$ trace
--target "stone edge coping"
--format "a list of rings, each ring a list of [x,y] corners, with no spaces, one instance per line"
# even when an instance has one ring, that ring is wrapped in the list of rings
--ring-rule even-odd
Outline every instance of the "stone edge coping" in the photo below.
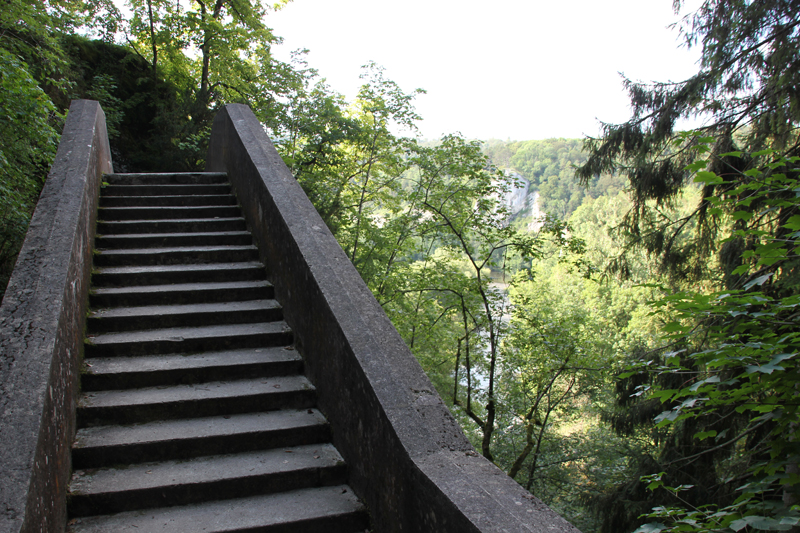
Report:
[[[228,172],[279,300],[284,307],[286,319],[295,332],[297,348],[304,357],[307,374],[318,389],[320,408],[330,420],[335,443],[350,467],[350,484],[369,509],[375,531],[494,531],[561,532],[580,532],[474,450],[410,351],[276,151],[250,107],[231,103],[217,113],[211,134],[206,171]]]
[[[103,173],[113,172],[104,114],[97,101],[77,100],[71,104],[56,156],[32,218],[0,309],[0,473],[0,532],[37,531],[62,532],[66,523],[66,487],[69,480],[71,442],[74,435],[75,402],[79,384],[79,367],[82,350],[98,196]]]

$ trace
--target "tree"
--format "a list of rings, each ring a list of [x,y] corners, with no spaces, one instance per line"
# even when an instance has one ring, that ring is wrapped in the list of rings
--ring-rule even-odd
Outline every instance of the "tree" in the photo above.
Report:
[[[663,349],[630,354],[643,365],[625,374],[618,387],[620,405],[638,416],[638,421],[617,428],[628,432],[654,424],[660,452],[640,462],[641,472],[653,474],[647,481],[632,480],[618,490],[615,501],[656,505],[653,516],[665,521],[643,526],[639,531],[741,531],[747,528],[789,530],[798,522],[793,512],[797,435],[793,356],[783,360],[781,353],[794,354],[797,317],[793,307],[798,285],[798,260],[794,224],[799,214],[796,199],[800,116],[797,59],[800,48],[800,3],[793,1],[768,0],[757,2],[709,0],[678,24],[686,45],[703,47],[699,73],[684,82],[647,84],[624,80],[631,97],[633,117],[622,125],[604,125],[602,138],[586,140],[589,158],[577,173],[584,182],[602,172],[620,172],[628,177],[633,205],[622,224],[627,250],[643,250],[660,261],[661,271],[669,276],[670,288],[658,302],[667,344]],[[699,189],[699,201],[688,213],[674,209],[685,189]],[[675,132],[678,119],[701,116],[705,124],[694,132]],[[636,515],[629,513],[604,532],[636,526]],[[609,517],[620,509],[608,505],[603,512]],[[786,408],[769,407],[775,400]]]
[[[4,292],[36,201],[55,153],[59,137],[62,116],[45,88],[54,93],[64,87],[67,60],[57,37],[59,31],[68,30],[78,24],[77,3],[64,2],[52,5],[41,2],[29,2],[10,0],[0,10],[0,107],[3,111],[0,117],[0,286]]]
[[[665,328],[672,348],[653,369],[636,368],[627,378],[646,376],[651,380],[640,381],[637,394],[665,405],[653,422],[673,435],[682,435],[684,450],[666,449],[662,471],[647,478],[649,490],[658,490],[665,505],[654,510],[650,517],[668,519],[669,525],[659,524],[659,531],[739,531],[747,528],[787,531],[800,524],[800,515],[797,511],[798,461],[798,367],[795,358],[800,350],[800,294],[782,295],[768,284],[782,272],[770,268],[800,253],[800,215],[795,214],[782,225],[791,232],[787,237],[776,237],[775,231],[743,230],[741,234],[756,241],[755,250],[739,268],[740,273],[762,272],[739,289],[702,293],[686,290],[664,297],[658,304],[672,318]],[[800,176],[797,171],[750,174],[753,179],[736,187],[730,197],[715,200],[716,205],[739,209],[761,200],[774,214],[799,204],[797,194],[785,195],[800,188]],[[686,471],[711,473],[712,482],[697,484],[683,482]],[[778,157],[771,166],[773,171],[786,168],[792,161]],[[696,492],[715,491],[717,495],[704,501]],[[672,387],[653,386],[664,379],[672,381]],[[687,512],[675,503],[689,504]],[[693,523],[691,529],[676,521]]]
[[[279,40],[263,22],[269,8],[260,0],[224,0],[181,2],[170,2],[163,0],[130,0],[128,4],[132,12],[130,23],[126,28],[127,45],[150,64],[153,79],[163,76],[177,87],[177,113],[164,113],[161,128],[171,129],[170,120],[177,118],[182,127],[173,134],[172,144],[185,153],[185,170],[202,168],[213,112],[217,106],[233,102],[249,104],[261,121],[274,126],[279,99],[288,88],[283,82],[296,84],[296,76],[292,69],[272,58],[270,50]],[[273,7],[279,8],[284,2],[280,2]],[[295,79],[287,80],[287,74]]]
[[[627,176],[631,186],[634,205],[627,218],[628,238],[661,258],[665,269],[677,277],[696,280],[714,274],[707,267],[716,252],[722,252],[723,269],[731,272],[735,267],[746,243],[731,240],[724,251],[716,248],[721,223],[706,198],[727,194],[737,183],[729,180],[702,183],[702,199],[691,214],[673,220],[659,216],[658,210],[673,203],[697,168],[688,166],[695,163],[695,152],[690,148],[711,142],[707,170],[722,177],[747,178],[740,172],[766,164],[761,150],[771,147],[789,158],[799,153],[800,94],[795,90],[800,80],[797,59],[800,48],[800,3],[795,0],[767,0],[756,2],[742,2],[731,0],[706,0],[697,11],[684,17],[678,25],[686,47],[702,46],[700,72],[685,81],[649,84],[624,79],[633,109],[632,119],[622,124],[604,124],[602,137],[585,141],[590,157],[576,172],[584,183],[603,172],[619,172]],[[686,144],[674,145],[676,125],[681,118],[702,117],[706,122]],[[677,14],[684,2],[678,0],[674,3]],[[730,279],[729,283],[741,285],[747,281]],[[690,220],[697,224],[697,232],[690,226]]]

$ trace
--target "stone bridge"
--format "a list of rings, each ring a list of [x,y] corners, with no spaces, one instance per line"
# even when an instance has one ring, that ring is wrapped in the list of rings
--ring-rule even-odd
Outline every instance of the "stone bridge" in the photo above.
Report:
[[[579,532],[473,449],[415,359],[285,165],[248,106],[228,105],[215,117],[204,174],[114,174],[103,112],[97,102],[83,100],[72,103],[55,161],[44,188],[0,310],[0,532],[125,531],[460,532]]]

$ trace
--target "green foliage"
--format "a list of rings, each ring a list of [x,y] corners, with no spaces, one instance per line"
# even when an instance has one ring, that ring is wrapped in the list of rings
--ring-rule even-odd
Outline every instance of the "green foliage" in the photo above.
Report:
[[[27,65],[7,50],[0,48],[0,109],[4,110],[0,117],[0,285],[4,291],[13,267],[17,253],[22,244],[35,203],[56,150],[59,136],[52,119],[56,117],[56,108],[29,73]]]
[[[768,0],[757,2],[736,2],[707,0],[695,12],[684,18],[679,27],[687,46],[703,45],[699,73],[682,82],[645,84],[625,79],[633,110],[632,118],[624,124],[603,126],[603,137],[585,141],[591,157],[576,171],[583,184],[608,171],[628,176],[634,205],[625,221],[629,243],[640,242],[653,255],[660,258],[664,269],[674,278],[695,281],[714,277],[717,252],[726,273],[736,268],[740,254],[736,247],[745,244],[731,241],[720,251],[715,245],[727,235],[721,234],[716,212],[706,199],[726,195],[737,183],[727,177],[745,176],[742,172],[756,167],[760,150],[771,148],[783,151],[789,157],[799,155],[798,126],[800,119],[800,98],[796,90],[799,75],[794,60],[800,48],[800,24],[797,19],[798,5],[794,1]],[[673,205],[697,169],[720,176],[720,181],[699,181],[702,187],[701,200],[691,214],[679,219],[663,219],[658,210]],[[698,115],[705,117],[705,125],[678,147],[674,144],[676,121]],[[704,169],[694,167],[695,153],[692,147],[706,150],[710,157]],[[736,285],[736,279],[728,279],[731,287]],[[676,1],[676,12],[684,2]]]
[[[502,168],[511,169],[519,173],[529,181],[531,190],[536,190],[540,193],[539,202],[541,211],[553,214],[562,219],[567,219],[584,201],[607,195],[614,195],[623,189],[623,180],[611,174],[604,174],[593,179],[583,186],[575,178],[575,168],[586,162],[588,155],[583,149],[581,139],[548,139],[536,141],[508,142],[493,140],[484,143],[483,150],[495,164]]]
[[[71,10],[74,6],[68,3],[54,5],[48,12],[40,2],[6,1],[0,11],[0,107],[3,111],[0,117],[0,287],[4,291],[24,237],[32,211],[56,151],[62,117],[43,87],[64,87],[61,80],[66,64],[63,54],[54,35],[57,30],[71,27],[74,19]]]
[[[687,46],[703,46],[699,73],[683,82],[646,84],[625,80],[632,101],[633,117],[622,125],[604,125],[603,138],[586,140],[590,157],[576,172],[584,183],[605,171],[627,175],[633,205],[620,225],[625,250],[657,259],[672,288],[660,301],[657,315],[670,344],[662,350],[643,350],[631,356],[647,364],[618,381],[619,414],[610,419],[624,435],[650,431],[659,452],[638,462],[639,475],[660,473],[658,483],[632,478],[595,502],[603,517],[602,531],[633,529],[642,506],[652,508],[651,517],[658,519],[639,531],[699,531],[788,530],[795,527],[796,413],[794,354],[796,347],[797,243],[793,222],[797,213],[798,102],[796,56],[800,46],[800,25],[796,1],[733,2],[708,0],[678,25]],[[697,131],[679,134],[674,131],[678,120],[700,114],[705,124]],[[700,191],[694,206],[686,211],[682,199],[688,189]]]
[[[796,488],[800,483],[796,468],[800,450],[797,443],[800,417],[797,399],[798,368],[795,359],[800,349],[799,295],[779,290],[794,280],[800,241],[798,206],[800,202],[800,177],[793,167],[799,158],[776,157],[761,170],[726,179],[735,186],[728,197],[709,199],[736,224],[747,207],[760,204],[760,224],[736,230],[728,240],[741,239],[752,241],[751,249],[734,273],[748,278],[742,289],[708,292],[682,291],[660,299],[656,312],[669,317],[664,329],[668,343],[680,349],[668,352],[661,363],[636,370],[654,375],[682,375],[682,384],[673,388],[642,388],[645,397],[655,399],[668,408],[655,417],[656,427],[675,431],[694,426],[695,453],[673,459],[685,469],[711,459],[721,485],[732,484],[736,491],[727,502],[700,502],[683,492],[694,488],[668,489],[661,477],[648,488],[669,491],[676,497],[673,505],[657,507],[649,516],[661,519],[661,531],[787,530],[800,522],[800,514],[794,509]],[[697,180],[718,181],[719,175],[699,171]],[[691,505],[688,511],[677,506],[682,503]],[[774,151],[766,151],[760,156],[774,156]]]

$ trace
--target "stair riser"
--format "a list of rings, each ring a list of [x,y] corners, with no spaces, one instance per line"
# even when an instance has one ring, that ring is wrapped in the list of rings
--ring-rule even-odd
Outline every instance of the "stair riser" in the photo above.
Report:
[[[124,196],[176,196],[199,195],[227,195],[231,193],[231,188],[229,184],[149,184],[145,185],[110,185],[104,186],[101,190],[101,197]]]
[[[166,340],[123,342],[110,344],[96,345],[87,342],[84,346],[85,357],[102,357],[148,355],[156,355],[178,353],[195,353],[228,349],[287,346],[293,343],[293,334],[289,331],[284,333],[263,333],[248,335],[177,340]]]
[[[256,249],[251,247],[245,248],[230,248],[220,247],[219,249],[207,250],[174,250],[158,252],[154,251],[150,253],[117,253],[101,251],[94,256],[94,266],[99,267],[130,266],[141,266],[185,264],[224,263],[258,261],[258,253]]]
[[[263,322],[278,321],[283,319],[283,312],[281,307],[270,309],[244,310],[237,311],[181,314],[128,317],[99,318],[89,317],[87,321],[88,330],[94,333],[102,333],[116,331],[133,331],[162,328],[183,327],[197,327],[228,324],[237,324]]]
[[[228,184],[228,179],[225,173],[129,173],[125,174],[113,174],[104,176],[104,181],[111,185],[146,185],[169,184]]]
[[[231,397],[190,400],[131,406],[107,407],[78,407],[76,413],[78,428],[112,424],[133,424],[160,420],[229,415],[283,409],[300,409],[313,407],[316,401],[315,390],[308,390],[280,392],[281,391]]]
[[[120,390],[137,388],[200,383],[215,380],[223,381],[259,377],[270,377],[285,376],[302,373],[303,366],[301,361],[287,361],[283,362],[260,363],[220,366],[211,366],[203,368],[161,370],[157,371],[108,374],[83,374],[81,380],[81,389],[86,392],[108,390]]]
[[[123,236],[101,236],[96,239],[95,245],[98,250],[113,249],[154,248],[184,246],[243,246],[252,244],[252,236],[246,232],[238,234],[227,232],[215,234],[201,233],[197,235],[171,235],[167,234],[163,235]]]
[[[240,269],[166,272],[152,273],[131,273],[119,274],[98,272],[92,275],[92,284],[97,287],[128,287],[140,285],[183,283],[218,282],[235,281],[256,281],[264,278],[264,268],[253,267]]]
[[[191,291],[176,291],[112,294],[90,294],[90,307],[95,308],[104,308],[130,306],[179,304],[206,303],[217,303],[237,301],[245,301],[274,298],[274,287],[269,287],[222,289],[214,289]]]
[[[99,208],[98,219],[102,221],[154,220],[185,219],[210,218],[231,218],[240,216],[241,212],[238,206],[201,206],[197,207],[130,207]]]
[[[276,448],[315,444],[329,442],[331,438],[329,425],[325,424],[278,430],[186,439],[177,438],[171,441],[163,442],[84,448],[73,448],[72,461],[74,469],[100,468],[118,464],[134,464],[158,461],[188,459],[201,456],[238,453]]]
[[[313,487],[338,485],[345,482],[346,469],[343,465],[319,469],[313,468],[230,479],[201,483],[125,491],[111,494],[93,495],[71,494],[69,510],[70,517],[87,516],[137,510],[141,509],[184,505],[224,499],[230,499]]]
[[[246,231],[246,225],[244,219],[240,217],[229,217],[225,219],[192,220],[123,221],[113,222],[99,221],[97,227],[97,235],[138,234],[150,233],[157,234],[203,232],[236,231]]]
[[[232,195],[187,195],[183,196],[105,196],[100,198],[100,207],[140,207],[163,206],[209,206],[236,205],[236,198]]]

